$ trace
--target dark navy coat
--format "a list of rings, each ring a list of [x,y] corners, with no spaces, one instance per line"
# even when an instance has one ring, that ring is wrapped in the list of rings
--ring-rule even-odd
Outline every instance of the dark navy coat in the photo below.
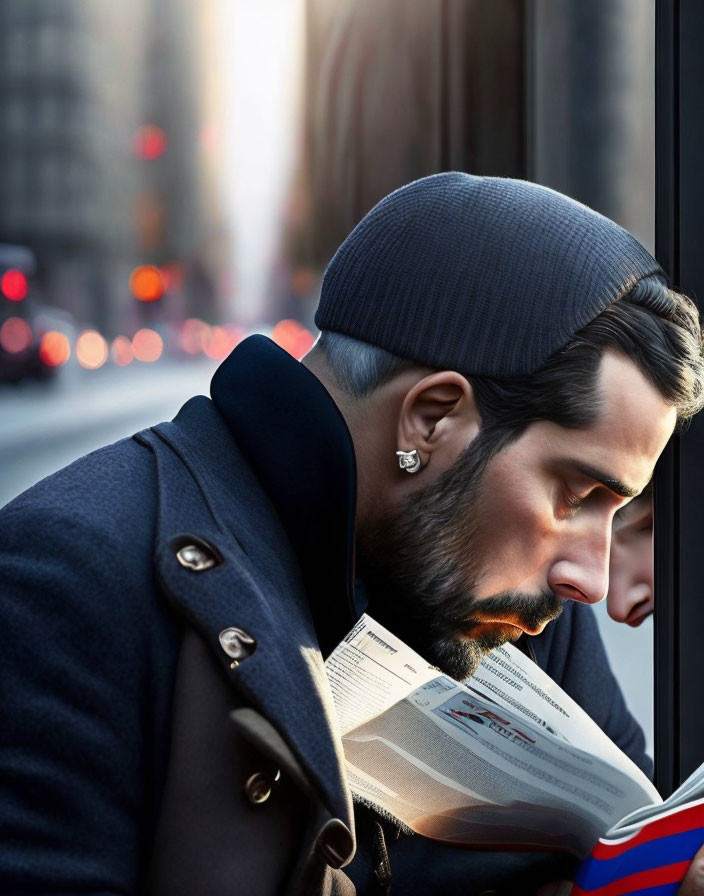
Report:
[[[352,808],[318,638],[297,558],[277,512],[211,400],[199,396],[186,404],[175,420],[91,454],[29,490],[0,512],[0,707],[0,893],[161,894],[375,893],[373,847],[362,815],[357,859],[340,871],[352,853]],[[645,764],[642,735],[627,711],[609,670],[590,609],[571,605],[534,643],[538,661],[640,765]],[[545,859],[512,853],[466,853],[413,837],[390,846],[394,893],[431,892],[437,884],[447,893],[516,892],[515,882]],[[177,562],[177,551],[189,544],[204,545],[215,563],[198,572]],[[232,627],[246,634],[249,647],[237,661],[224,649],[219,635]]]

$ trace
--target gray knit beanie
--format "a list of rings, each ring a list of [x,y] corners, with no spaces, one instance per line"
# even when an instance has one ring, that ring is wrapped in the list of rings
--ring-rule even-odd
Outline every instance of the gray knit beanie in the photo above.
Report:
[[[467,375],[504,377],[532,373],[609,304],[627,294],[641,277],[664,273],[649,253],[627,232],[607,218],[554,191],[528,182],[450,172],[422,178],[389,194],[364,217],[337,250],[326,271],[315,321],[319,328],[339,332],[383,348],[399,356],[434,367],[454,369]]]

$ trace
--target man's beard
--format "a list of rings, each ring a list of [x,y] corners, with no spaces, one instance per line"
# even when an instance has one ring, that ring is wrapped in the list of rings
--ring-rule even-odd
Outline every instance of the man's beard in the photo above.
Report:
[[[447,472],[437,481],[414,493],[357,539],[359,572],[369,593],[369,614],[396,634],[431,663],[459,681],[473,675],[486,652],[509,640],[516,640],[521,634],[520,626],[534,631],[546,622],[556,619],[562,611],[562,601],[550,590],[532,595],[519,592],[506,592],[478,599],[474,595],[483,564],[488,560],[477,556],[483,509],[481,485],[486,465],[495,453],[495,445],[480,433]]]

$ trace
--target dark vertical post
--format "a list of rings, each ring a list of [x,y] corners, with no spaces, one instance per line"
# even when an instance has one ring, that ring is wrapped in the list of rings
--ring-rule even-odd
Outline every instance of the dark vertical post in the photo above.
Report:
[[[704,631],[704,588],[702,584],[702,540],[704,536],[704,415],[700,413],[680,439],[679,520],[680,527],[679,590],[679,778],[685,778],[704,761],[704,715],[701,711],[704,664],[702,657],[702,635]],[[679,0],[679,81],[678,85],[679,119],[678,155],[679,159],[679,224],[677,232],[679,259],[679,284],[694,296],[701,312],[704,305],[704,173],[701,162],[704,139],[704,107],[702,101],[704,82],[704,5],[698,0]]]
[[[664,796],[677,786],[679,778],[679,753],[676,734],[679,728],[678,621],[679,589],[678,575],[679,529],[678,484],[679,480],[679,440],[676,436],[668,446],[658,466],[655,485],[655,649],[654,665],[655,735],[655,784]],[[655,232],[656,256],[674,282],[679,281],[679,225],[678,149],[679,107],[678,100],[679,0],[658,0],[656,7],[655,125],[656,129],[656,209]]]
[[[704,665],[701,640],[704,629],[704,598],[702,582],[701,546],[704,535],[704,418],[700,414],[680,437],[674,439],[659,467],[656,482],[656,761],[657,785],[665,795],[704,760],[704,716],[701,712]],[[656,252],[673,282],[694,296],[701,310],[704,293],[704,254],[701,249],[704,238],[704,172],[701,165],[701,152],[704,141],[704,108],[702,104],[704,65],[701,48],[704,37],[704,5],[698,0],[658,0],[656,22],[656,189],[657,193]]]
[[[530,40],[526,58],[530,122],[529,133],[530,179],[570,195],[619,222],[652,250],[653,236],[653,96],[652,89],[654,0],[531,0],[526,9]]]

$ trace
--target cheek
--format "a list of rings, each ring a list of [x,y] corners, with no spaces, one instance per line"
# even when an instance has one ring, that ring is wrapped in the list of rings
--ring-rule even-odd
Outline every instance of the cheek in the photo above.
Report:
[[[501,461],[488,469],[482,485],[481,518],[478,548],[481,562],[490,578],[496,576],[513,580],[507,586],[518,585],[546,565],[555,533],[554,509],[547,485],[541,476],[518,458],[510,457],[510,447],[506,455],[500,455]]]
[[[536,498],[512,495],[511,499],[504,501],[499,510],[496,504],[489,506],[488,511],[483,520],[483,543],[490,563],[503,566],[505,571],[513,570],[526,576],[543,565],[544,557],[549,551],[553,529],[553,521],[552,508],[541,508]]]

